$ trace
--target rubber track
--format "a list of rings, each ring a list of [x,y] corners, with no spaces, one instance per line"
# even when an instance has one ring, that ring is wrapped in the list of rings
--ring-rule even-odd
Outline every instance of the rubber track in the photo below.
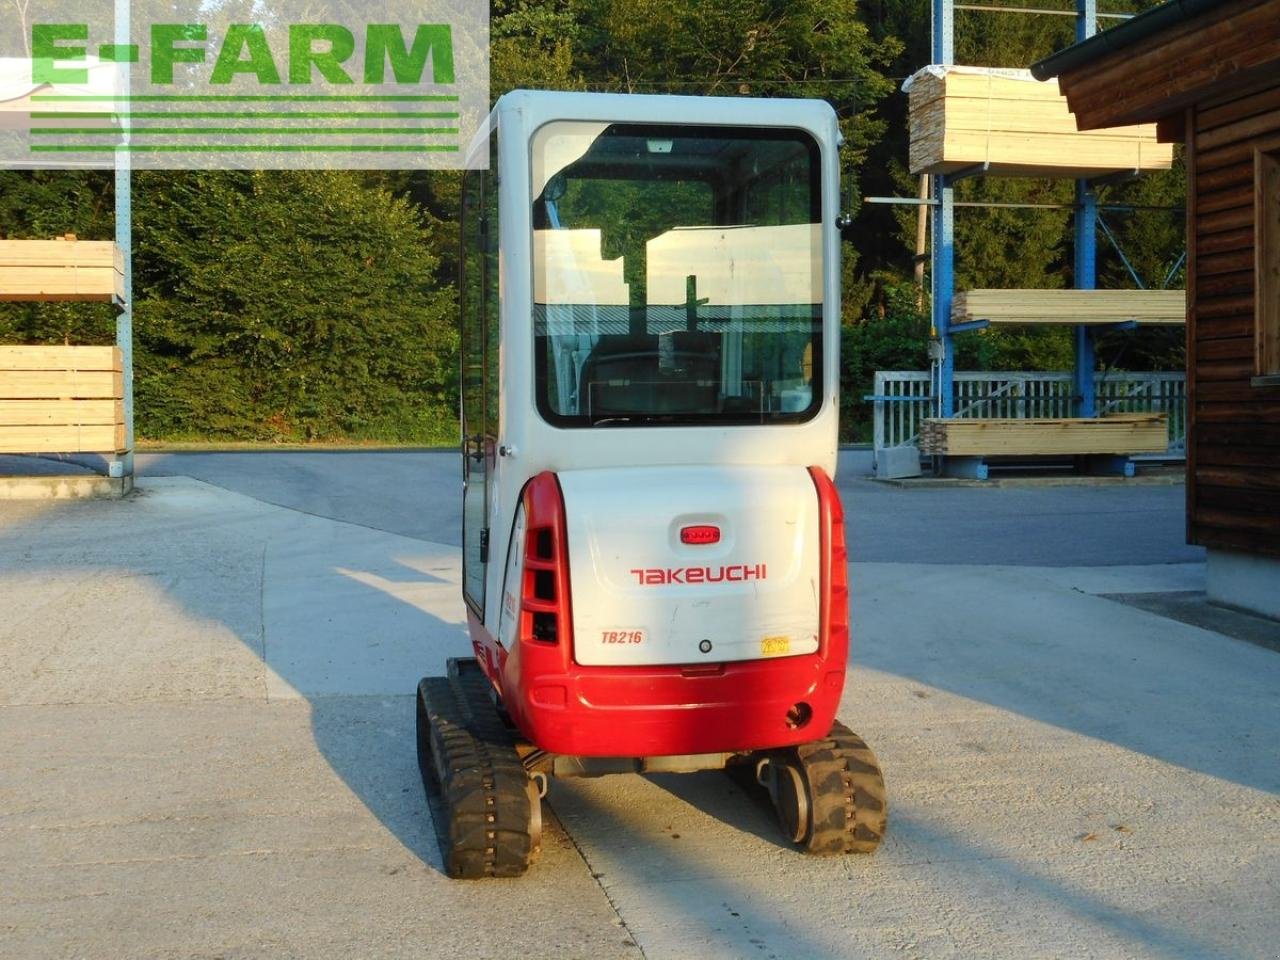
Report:
[[[874,754],[862,739],[837,721],[826,738],[797,746],[795,751],[810,785],[812,829],[802,845],[807,852],[821,856],[875,852],[883,837],[887,821],[887,801],[882,772]]]
[[[538,852],[531,833],[532,815],[528,776],[516,752],[513,738],[501,721],[489,697],[488,683],[474,660],[450,661],[450,677],[423,679],[418,688],[418,752],[420,769],[429,800],[434,800],[432,814],[446,874],[454,878],[513,877],[523,874]]]

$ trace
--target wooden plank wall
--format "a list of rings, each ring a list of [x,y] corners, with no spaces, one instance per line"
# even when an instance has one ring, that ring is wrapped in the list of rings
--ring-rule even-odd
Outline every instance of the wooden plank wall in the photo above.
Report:
[[[122,358],[119,347],[0,346],[0,453],[104,453],[125,451]]]
[[[1276,57],[1280,44],[1280,0],[1224,0],[1216,7],[1163,30],[1144,42],[1120,49],[1082,69],[1068,71],[1059,80],[1080,130],[1147,121],[1154,117],[1166,117],[1203,103],[1207,96],[1232,96],[1250,84],[1271,82],[1276,74]]]
[[[1203,545],[1280,556],[1280,388],[1251,385],[1255,370],[1255,149],[1280,149],[1280,80],[1270,85],[1192,108],[1188,113],[1189,227],[1188,297],[1190,304],[1188,331],[1189,394],[1188,505],[1189,540]]]

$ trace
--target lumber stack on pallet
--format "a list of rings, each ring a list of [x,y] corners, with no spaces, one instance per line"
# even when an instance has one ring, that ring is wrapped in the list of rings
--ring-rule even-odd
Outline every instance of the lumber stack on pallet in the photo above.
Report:
[[[124,299],[123,258],[112,241],[85,241],[69,237],[55,240],[0,240],[0,300],[21,301],[76,301],[109,302]]]
[[[33,61],[30,55],[22,57],[0,57],[0,130],[16,130],[24,132],[32,128],[63,127],[109,129],[117,125],[117,104],[111,101],[117,90],[119,66],[113,61],[104,61],[82,49],[78,55],[73,54],[76,70],[85,73],[80,83],[61,81],[50,83],[32,81]]]
[[[1157,143],[1156,125],[1150,124],[1081,132],[1055,82],[1036,82],[1027,71],[932,65],[920,70],[903,85],[909,94],[910,166],[911,173],[950,173],[986,162],[989,173],[1012,176],[1084,178],[1125,171],[1170,169],[1173,156],[1173,145]]]
[[[1064,290],[1039,289],[977,289],[955,293],[950,320],[954,323],[986,320],[993,324],[1110,324],[1133,321],[1139,324],[1176,325],[1186,323],[1186,296],[1184,290]]]
[[[1166,452],[1168,445],[1167,422],[1164,414],[1136,414],[1089,418],[1036,419],[927,419],[923,421],[919,437],[919,447],[922,453],[955,456],[1111,455]]]
[[[123,392],[122,354],[119,347],[77,346],[0,346],[0,453],[114,453],[126,450]]]

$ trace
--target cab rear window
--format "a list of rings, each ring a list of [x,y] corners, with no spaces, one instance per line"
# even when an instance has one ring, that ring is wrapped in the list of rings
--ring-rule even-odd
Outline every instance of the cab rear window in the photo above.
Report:
[[[795,131],[565,121],[548,124],[537,132],[532,145],[535,369],[538,409],[548,422],[567,427],[799,422],[813,417],[821,405],[822,253],[819,153],[811,136]]]

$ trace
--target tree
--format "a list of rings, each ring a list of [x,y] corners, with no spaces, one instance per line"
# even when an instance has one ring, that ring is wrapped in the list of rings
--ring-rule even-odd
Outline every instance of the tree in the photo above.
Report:
[[[206,172],[139,175],[138,216],[149,227],[139,239],[135,272],[139,431],[149,436],[201,433],[207,436],[310,439],[340,436],[389,440],[446,439],[455,434],[452,406],[456,337],[449,309],[451,291],[430,284],[435,265],[419,215],[408,203],[344,170],[299,172]]]
[[[95,172],[71,174],[60,171],[22,171],[0,170],[0,236],[9,239],[50,239],[72,233],[85,240],[113,238],[114,216],[110,174]],[[74,303],[0,303],[0,342],[38,343],[109,344],[115,341],[114,311],[109,305]]]

